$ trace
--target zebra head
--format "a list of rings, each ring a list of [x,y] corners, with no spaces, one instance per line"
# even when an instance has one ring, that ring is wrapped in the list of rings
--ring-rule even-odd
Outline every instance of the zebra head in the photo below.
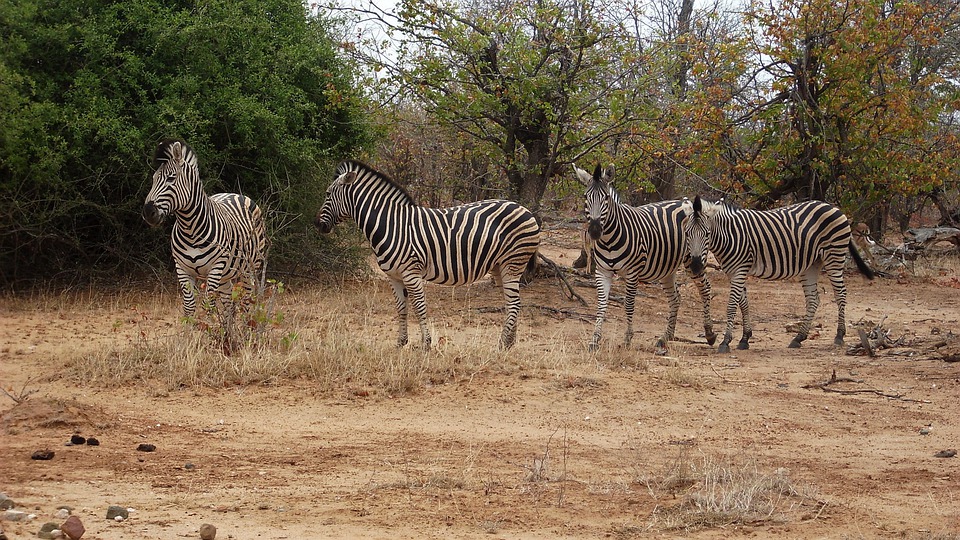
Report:
[[[321,234],[327,234],[331,232],[336,224],[350,216],[350,209],[348,199],[348,190],[357,178],[357,170],[346,170],[347,161],[338,168],[338,176],[327,189],[324,202],[315,219],[315,224]]]
[[[155,171],[152,178],[152,186],[146,198],[142,213],[144,219],[152,228],[160,225],[167,216],[179,210],[188,208],[195,199],[198,190],[202,192],[202,187],[199,181],[199,171],[195,152],[184,142],[173,140],[168,140],[160,143],[155,153],[154,160]]]
[[[587,220],[587,231],[592,240],[596,241],[600,239],[602,232],[607,223],[610,212],[609,208],[612,201],[616,203],[616,196],[611,183],[614,173],[614,165],[610,165],[603,171],[598,163],[592,176],[585,171],[574,166],[575,172],[578,178],[586,187],[584,199],[585,216]]]
[[[720,208],[719,204],[704,201],[697,195],[692,202],[688,199],[684,198],[682,206],[686,218],[684,228],[688,251],[691,257],[691,270],[696,274],[700,274],[705,268],[708,252],[711,246],[711,236],[714,226],[714,220]]]

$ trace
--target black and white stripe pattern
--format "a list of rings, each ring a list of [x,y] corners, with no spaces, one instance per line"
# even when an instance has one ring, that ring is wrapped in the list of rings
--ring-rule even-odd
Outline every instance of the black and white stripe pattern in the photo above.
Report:
[[[635,207],[619,203],[610,184],[614,173],[613,165],[602,171],[598,164],[592,176],[584,170],[574,167],[579,180],[586,185],[585,208],[588,235],[593,241],[593,251],[596,263],[597,305],[597,318],[590,349],[597,350],[600,341],[613,277],[615,273],[624,279],[626,292],[624,303],[626,318],[625,344],[630,344],[633,332],[632,324],[635,297],[639,283],[661,282],[668,297],[670,311],[665,332],[657,341],[657,351],[663,354],[667,345],[674,337],[680,302],[680,296],[676,282],[677,268],[683,265],[696,284],[703,303],[702,315],[706,339],[711,345],[715,339],[710,314],[710,285],[702,268],[692,272],[683,234],[683,213],[681,201],[667,201]]]
[[[407,344],[407,298],[410,297],[420,325],[424,347],[430,347],[431,339],[427,324],[424,290],[425,282],[452,285],[472,283],[489,273],[502,284],[506,302],[506,317],[500,341],[502,349],[514,345],[520,304],[519,292],[520,280],[527,266],[533,263],[539,244],[540,227],[532,213],[517,203],[499,200],[487,200],[450,208],[434,209],[417,205],[409,194],[385,175],[360,162],[347,160],[338,167],[335,179],[327,189],[326,198],[316,218],[316,224],[321,233],[328,233],[341,220],[352,218],[369,241],[380,267],[390,279],[396,298],[399,326],[398,345]]]
[[[189,317],[195,314],[197,282],[206,282],[207,291],[223,306],[230,304],[231,290],[235,284],[241,283],[248,291],[258,284],[264,269],[266,246],[265,224],[259,207],[249,198],[240,194],[224,193],[207,196],[200,181],[197,158],[193,150],[185,143],[175,140],[168,140],[159,144],[154,157],[155,170],[150,191],[146,198],[143,210],[143,218],[150,226],[159,226],[168,215],[175,215],[171,241],[172,251],[182,297],[184,315]]]
[[[834,343],[841,346],[846,332],[845,323],[846,288],[843,277],[846,254],[850,253],[862,273],[872,280],[873,273],[860,256],[853,243],[848,218],[837,208],[821,201],[809,201],[767,211],[740,209],[726,204],[704,201],[698,196],[692,201],[685,201],[685,211],[689,218],[686,225],[687,242],[695,267],[703,268],[708,251],[714,254],[722,270],[730,276],[731,287],[727,310],[727,325],[718,352],[728,352],[738,305],[743,317],[743,334],[737,349],[747,349],[752,335],[752,326],[745,288],[746,276],[753,275],[762,279],[777,280],[800,276],[806,303],[806,312],[798,332],[789,346],[796,349],[807,338],[812,320],[819,306],[818,277],[821,267],[831,280],[838,307],[838,326]]]

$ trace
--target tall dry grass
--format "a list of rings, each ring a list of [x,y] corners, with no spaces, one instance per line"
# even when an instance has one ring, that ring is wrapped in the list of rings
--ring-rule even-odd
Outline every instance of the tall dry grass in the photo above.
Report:
[[[213,315],[199,316],[195,321],[181,321],[177,314],[179,306],[166,301],[138,309],[138,316],[123,322],[134,337],[130,343],[78,355],[69,362],[68,375],[81,383],[119,385],[149,380],[170,388],[258,384],[270,384],[283,380],[307,379],[322,389],[346,388],[353,392],[395,394],[411,393],[427,386],[468,379],[489,371],[513,373],[518,370],[564,370],[571,359],[578,357],[561,338],[553,340],[548,348],[522,342],[506,353],[497,349],[501,316],[482,317],[467,298],[442,298],[443,292],[435,294],[434,303],[449,302],[459,307],[453,316],[431,318],[435,345],[427,351],[415,345],[396,348],[396,322],[393,296],[381,279],[346,280],[327,288],[308,287],[253,301],[255,308],[265,312],[256,316],[256,332],[249,331],[250,313],[237,315],[235,323],[240,329],[226,344],[219,320]],[[419,331],[415,315],[410,315],[411,343],[419,343]],[[121,311],[123,300],[111,300],[111,304]]]

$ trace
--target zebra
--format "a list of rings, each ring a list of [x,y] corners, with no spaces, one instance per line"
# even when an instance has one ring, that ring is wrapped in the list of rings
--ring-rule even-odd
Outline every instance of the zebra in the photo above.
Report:
[[[407,345],[407,300],[409,296],[420,324],[423,348],[428,349],[431,345],[424,292],[425,282],[449,285],[470,284],[489,273],[501,284],[506,301],[506,316],[500,340],[500,349],[509,349],[516,341],[516,324],[520,307],[520,280],[526,269],[535,265],[540,236],[540,225],[532,212],[515,202],[500,200],[486,200],[449,208],[435,209],[418,205],[408,192],[383,173],[359,161],[349,160],[339,164],[335,179],[327,189],[324,202],[316,216],[315,224],[321,234],[328,234],[339,221],[352,218],[368,240],[380,267],[389,279],[395,296],[399,330],[398,347]]]
[[[703,303],[702,314],[706,341],[712,345],[715,340],[710,313],[711,289],[703,268],[693,271],[687,254],[682,224],[684,217],[681,201],[666,201],[635,207],[620,203],[610,183],[614,174],[614,165],[609,165],[604,171],[598,164],[592,176],[574,165],[574,170],[578,178],[585,186],[585,211],[588,235],[593,243],[593,252],[596,263],[597,314],[594,332],[589,348],[592,352],[598,349],[614,274],[620,275],[626,283],[625,307],[626,321],[625,345],[630,345],[633,333],[632,322],[634,311],[634,301],[639,283],[661,282],[668,298],[670,311],[665,332],[657,339],[656,348],[658,353],[665,353],[667,345],[674,337],[680,302],[680,296],[676,282],[676,272],[681,263],[695,283]]]
[[[152,186],[146,198],[142,213],[144,220],[152,227],[158,226],[171,214],[176,217],[170,240],[181,295],[183,315],[188,318],[195,315],[198,281],[205,282],[207,293],[214,298],[222,316],[227,315],[232,308],[231,293],[235,283],[241,283],[246,291],[252,291],[264,270],[267,245],[264,220],[260,209],[248,196],[232,193],[221,193],[210,196],[206,195],[199,177],[197,156],[191,147],[179,140],[165,140],[158,145],[153,160],[155,171],[152,177]]]
[[[874,274],[861,257],[853,243],[849,221],[839,209],[825,202],[809,201],[766,211],[740,209],[723,202],[711,203],[698,197],[684,202],[684,210],[688,218],[685,229],[688,247],[695,269],[703,269],[708,251],[714,254],[722,270],[731,277],[725,334],[717,350],[721,353],[728,352],[738,305],[743,316],[743,334],[737,349],[749,349],[749,340],[752,336],[752,325],[745,287],[747,274],[763,279],[778,280],[800,276],[806,304],[806,312],[797,334],[789,344],[789,348],[798,348],[808,336],[812,320],[819,306],[818,277],[821,267],[829,277],[838,306],[838,325],[834,344],[840,346],[846,333],[845,322],[846,290],[842,276],[848,251],[859,269],[869,279],[874,279]]]

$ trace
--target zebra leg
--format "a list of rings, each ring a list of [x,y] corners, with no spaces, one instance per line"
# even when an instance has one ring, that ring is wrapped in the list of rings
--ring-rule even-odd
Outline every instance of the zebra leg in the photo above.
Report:
[[[500,341],[500,350],[506,350],[510,348],[515,344],[516,338],[516,326],[520,309],[520,275],[507,277],[501,276],[503,292],[506,302],[506,316]]]
[[[739,305],[741,313],[742,319],[743,333],[737,347],[738,350],[745,350],[749,349],[749,340],[752,336],[752,319],[750,312],[745,286],[744,287],[743,294],[741,295]]]
[[[690,274],[697,288],[702,301],[702,310],[704,333],[707,343],[712,346],[715,343],[717,335],[713,330],[713,324],[710,305],[711,301],[711,285],[704,272],[694,275],[691,270]]]
[[[589,351],[597,351],[602,333],[602,328],[605,317],[613,275],[613,271],[598,268],[595,274],[597,289],[597,314],[596,318],[595,329],[592,340],[589,346]]]
[[[187,274],[178,262],[176,266],[176,272],[179,284],[182,301],[182,309],[184,317],[189,318],[195,316],[196,304],[196,283],[193,277]]]
[[[680,302],[680,296],[676,281],[676,274],[674,271],[662,281],[663,288],[668,298],[669,312],[666,330],[664,334],[657,340],[655,353],[661,355],[666,354],[669,341],[673,340],[675,332]]]
[[[729,344],[732,341],[734,322],[739,306],[744,317],[744,338],[742,338],[738,348],[747,348],[740,346],[744,344],[744,339],[750,339],[747,335],[747,327],[746,316],[748,308],[745,310],[742,302],[745,292],[746,269],[731,275],[730,291],[727,308],[727,320],[723,339],[718,347],[718,353],[730,353]]]
[[[626,320],[626,331],[624,341],[624,347],[628,347],[631,343],[633,335],[633,318],[635,307],[635,301],[638,285],[638,277],[631,275],[627,275],[625,282],[625,295],[624,304]]]
[[[842,346],[844,343],[844,337],[846,333],[845,317],[846,289],[843,277],[843,269],[842,266],[838,268],[830,268],[827,272],[833,288],[836,302],[838,306],[838,323],[837,332],[834,342],[835,346]]]
[[[431,348],[431,337],[428,326],[425,296],[424,289],[425,281],[419,276],[415,276],[405,279],[404,284],[409,294],[413,307],[418,319],[422,337],[422,346],[425,351]]]
[[[789,344],[787,348],[800,348],[802,342],[808,338],[813,318],[819,306],[818,276],[820,269],[819,265],[815,264],[806,270],[801,277],[802,287],[804,292],[806,307],[806,311],[803,319],[800,324],[798,333]]]
[[[407,304],[407,291],[402,280],[391,279],[390,282],[393,289],[396,301],[396,307],[398,319],[398,326],[399,332],[397,346],[402,347],[408,343]]]

